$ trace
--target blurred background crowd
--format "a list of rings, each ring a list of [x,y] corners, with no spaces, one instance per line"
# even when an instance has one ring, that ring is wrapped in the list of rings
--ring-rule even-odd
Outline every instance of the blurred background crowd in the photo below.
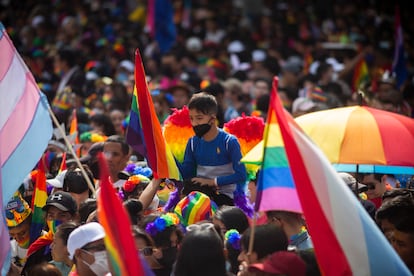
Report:
[[[279,92],[286,108],[295,116],[311,111],[361,103],[403,114],[412,117],[414,88],[412,79],[414,74],[412,41],[413,25],[405,2],[373,1],[272,1],[235,0],[231,1],[181,0],[177,1],[101,0],[10,1],[4,0],[0,3],[0,19],[49,101],[59,120],[68,126],[73,108],[77,110],[80,132],[93,130],[103,135],[122,134],[127,123],[134,83],[134,59],[137,48],[141,53],[149,87],[161,124],[175,108],[182,108],[193,93],[203,90],[213,94],[220,104],[219,126],[242,114],[265,117],[272,77],[279,76]],[[402,26],[401,55],[403,62],[393,66],[399,59],[395,58],[397,26]],[[398,6],[401,25],[396,24]]]

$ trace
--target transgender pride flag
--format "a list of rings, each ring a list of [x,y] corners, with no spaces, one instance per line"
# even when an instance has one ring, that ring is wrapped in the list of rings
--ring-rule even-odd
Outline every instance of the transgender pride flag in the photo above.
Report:
[[[270,193],[278,197],[278,192],[291,187],[289,175],[286,171],[290,169],[303,212],[314,246],[316,256],[322,275],[330,276],[343,275],[412,275],[376,225],[349,188],[345,185],[324,154],[304,133],[289,114],[285,111],[276,91],[277,85],[277,79],[275,77],[269,105],[270,121],[278,126],[283,144],[285,149],[284,153],[268,151],[268,143],[264,143],[264,166],[269,165],[262,170],[264,180],[266,175],[272,173],[271,168],[287,167],[282,172],[282,176],[286,176],[286,185],[281,181],[262,190],[262,194]],[[271,210],[272,202],[267,202],[268,205],[266,209]],[[277,200],[273,199],[273,203],[277,209]],[[274,140],[275,136],[266,140],[268,141]],[[265,204],[262,199],[259,205]],[[279,174],[275,170],[274,175]],[[281,162],[276,159],[283,159]],[[272,181],[269,177],[267,181]]]
[[[6,31],[4,26],[0,22],[0,206],[1,212],[0,219],[0,266],[8,265],[5,261],[9,248],[9,237],[3,216],[4,213],[3,208],[8,201],[21,184],[23,180],[35,166],[46,148],[53,131],[52,124],[48,111],[48,103],[46,98],[40,91],[31,73],[16,50]]]

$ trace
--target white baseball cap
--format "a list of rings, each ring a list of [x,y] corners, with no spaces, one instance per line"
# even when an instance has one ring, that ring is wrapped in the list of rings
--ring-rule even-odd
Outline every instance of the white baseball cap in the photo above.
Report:
[[[65,177],[67,170],[65,170],[57,174],[54,178],[48,179],[46,181],[48,184],[56,188],[63,188],[64,177]]]
[[[105,237],[105,232],[103,227],[99,223],[95,222],[90,222],[80,226],[70,233],[67,244],[67,248],[69,253],[69,258],[73,260],[76,249],[79,249],[83,247],[87,244],[101,239]]]

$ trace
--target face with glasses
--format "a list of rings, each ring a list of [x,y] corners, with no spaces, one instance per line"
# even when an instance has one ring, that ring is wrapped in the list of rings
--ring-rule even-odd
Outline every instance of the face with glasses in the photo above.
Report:
[[[368,175],[364,175],[364,176],[361,182],[366,185],[368,189],[366,192],[368,199],[371,199],[380,197],[384,194],[386,190],[386,186],[384,181],[378,181],[374,176],[374,174],[370,174]]]

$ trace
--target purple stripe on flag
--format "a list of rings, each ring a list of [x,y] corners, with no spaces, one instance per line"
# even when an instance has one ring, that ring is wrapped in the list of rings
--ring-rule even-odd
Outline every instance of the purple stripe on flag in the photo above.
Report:
[[[8,118],[4,126],[0,130],[0,141],[2,141],[1,149],[0,154],[0,166],[2,167],[19,143],[20,141],[19,137],[23,137],[31,124],[35,113],[38,108],[34,103],[39,102],[40,97],[37,88],[34,84],[27,80],[26,85],[25,92],[16,105],[15,110],[19,110],[19,112],[13,112]]]

